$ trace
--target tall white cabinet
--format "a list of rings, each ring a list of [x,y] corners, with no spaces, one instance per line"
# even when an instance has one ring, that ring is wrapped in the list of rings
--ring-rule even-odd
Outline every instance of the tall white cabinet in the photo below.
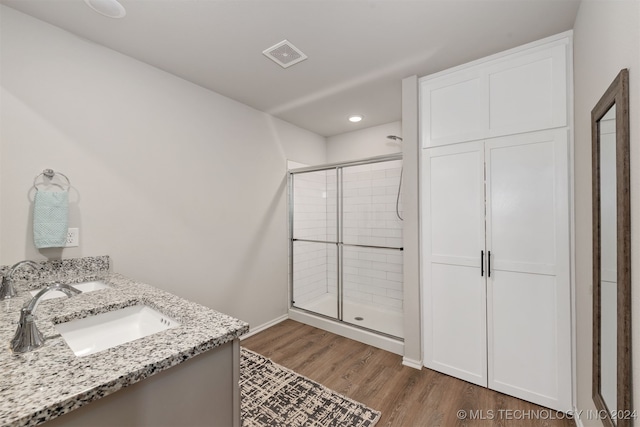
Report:
[[[570,67],[571,33],[564,34],[420,80],[420,102],[422,151],[421,166],[422,291],[424,362],[426,367],[557,410],[572,410],[570,211],[570,138],[568,90],[571,86]]]

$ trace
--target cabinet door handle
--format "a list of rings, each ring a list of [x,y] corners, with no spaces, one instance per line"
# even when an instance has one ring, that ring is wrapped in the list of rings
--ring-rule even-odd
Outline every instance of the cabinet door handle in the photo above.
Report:
[[[481,277],[485,276],[484,275],[484,252],[485,251],[481,250]]]
[[[491,253],[489,250],[487,256],[488,260],[487,275],[489,277],[491,277]]]

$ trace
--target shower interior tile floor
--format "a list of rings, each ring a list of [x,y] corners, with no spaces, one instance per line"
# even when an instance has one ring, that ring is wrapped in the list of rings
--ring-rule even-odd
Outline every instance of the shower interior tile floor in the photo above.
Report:
[[[366,304],[356,302],[345,299],[343,302],[343,321],[350,324],[363,327],[399,338],[403,338],[403,320],[402,313],[396,312]],[[301,304],[295,304],[294,307],[300,308],[327,316],[337,318],[337,296],[334,294],[327,293],[311,301]]]

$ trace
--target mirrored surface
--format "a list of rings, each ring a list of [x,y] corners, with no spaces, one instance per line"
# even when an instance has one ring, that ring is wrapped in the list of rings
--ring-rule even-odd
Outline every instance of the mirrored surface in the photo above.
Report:
[[[601,247],[600,266],[601,276],[600,283],[601,313],[600,348],[601,370],[601,394],[609,412],[617,409],[616,397],[617,383],[616,376],[617,356],[617,300],[617,241],[616,173],[616,164],[615,103],[599,122],[600,153],[600,237]]]

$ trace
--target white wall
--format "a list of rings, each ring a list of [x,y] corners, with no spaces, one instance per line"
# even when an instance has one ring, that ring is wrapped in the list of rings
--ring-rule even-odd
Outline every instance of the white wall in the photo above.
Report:
[[[402,123],[399,121],[363,129],[334,136],[327,138],[327,161],[330,163],[357,160],[377,156],[402,152],[402,144],[398,141],[393,141],[386,138],[389,135],[394,135],[402,137]]]
[[[419,110],[418,105],[419,99],[418,78],[415,74],[402,80],[402,94],[403,178],[402,198],[403,204],[403,268],[404,354],[403,363],[418,369],[422,369],[422,340],[420,303],[421,299],[420,290],[420,263],[419,220],[420,216],[419,207],[419,162],[421,151],[419,144]]]
[[[640,293],[637,285],[640,280],[640,235],[637,231],[640,225],[640,142],[640,2],[635,0],[613,1],[583,0],[576,19],[574,30],[575,135],[575,185],[576,241],[577,333],[577,403],[579,409],[594,409],[591,386],[592,340],[592,252],[591,142],[590,112],[622,67],[630,69],[631,175],[632,259],[632,303],[633,381],[636,391],[640,387],[640,326]],[[601,426],[601,421],[582,419],[585,426]],[[634,409],[640,408],[640,393],[634,393]]]
[[[110,254],[115,271],[248,321],[255,327],[287,313],[287,272],[286,157],[310,164],[326,163],[325,139],[155,68],[92,43],[1,5],[1,48],[0,204],[0,264],[10,264],[22,259],[66,258]],[[69,226],[80,228],[80,248],[36,250],[32,240],[32,181],[46,167],[66,173],[72,183]]]

